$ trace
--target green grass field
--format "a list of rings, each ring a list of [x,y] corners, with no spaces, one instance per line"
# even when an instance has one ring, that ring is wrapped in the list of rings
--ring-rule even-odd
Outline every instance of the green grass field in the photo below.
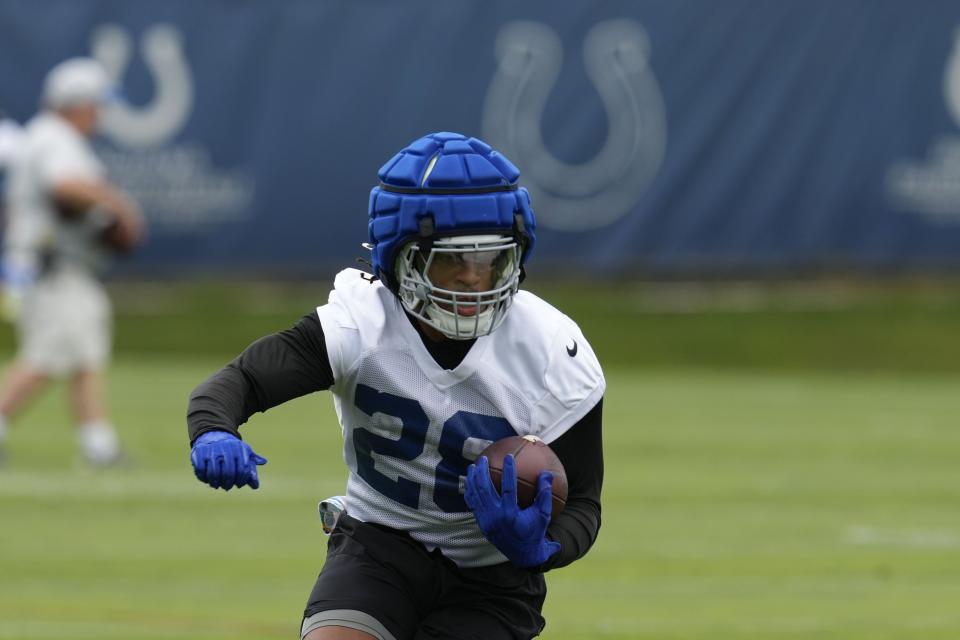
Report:
[[[550,574],[545,639],[760,640],[769,638],[859,640],[960,639],[960,359],[955,359],[960,305],[950,288],[929,299],[909,290],[855,296],[797,311],[776,295],[749,311],[720,302],[682,313],[640,305],[630,296],[556,297],[581,323],[607,365],[605,522],[598,542],[586,559]],[[131,469],[94,472],[79,466],[59,389],[43,398],[13,428],[6,467],[0,468],[0,640],[75,638],[131,639],[279,639],[296,637],[303,604],[322,562],[325,542],[314,512],[317,499],[341,491],[345,476],[339,432],[329,396],[305,397],[254,418],[244,435],[271,462],[262,469],[260,491],[213,491],[192,478],[183,419],[188,391],[254,336],[295,320],[313,294],[299,290],[247,310],[235,295],[179,294],[144,308],[120,291],[119,355],[110,377],[114,416],[135,464]],[[242,321],[221,332],[211,332],[213,319],[235,316]]]

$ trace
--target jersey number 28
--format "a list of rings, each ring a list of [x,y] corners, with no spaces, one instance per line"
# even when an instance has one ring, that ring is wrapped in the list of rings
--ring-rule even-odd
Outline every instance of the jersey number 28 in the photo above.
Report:
[[[363,428],[354,429],[353,437],[359,475],[374,489],[400,503],[415,509],[419,508],[421,484],[401,476],[394,480],[375,469],[373,453],[411,462],[424,452],[429,420],[420,403],[415,400],[376,390],[363,384],[357,384],[355,399],[356,406],[369,416],[379,413],[400,419],[402,427],[399,439],[386,438]],[[492,441],[515,435],[515,431],[505,419],[459,410],[443,424],[438,449],[441,459],[435,470],[434,491],[434,502],[446,512],[463,512],[468,510],[460,490],[460,478],[466,475],[467,466],[473,461],[463,457],[464,444],[468,438]]]

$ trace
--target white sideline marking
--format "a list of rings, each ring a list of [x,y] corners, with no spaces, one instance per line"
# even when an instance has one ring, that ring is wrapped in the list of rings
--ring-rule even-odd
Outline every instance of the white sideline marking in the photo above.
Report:
[[[195,479],[189,469],[180,472],[105,470],[101,472],[89,471],[17,471],[0,469],[0,498],[41,498],[99,500],[109,500],[133,497],[140,499],[176,498],[181,499],[209,500],[212,489]],[[290,477],[282,478],[261,476],[261,487],[255,493],[267,495],[281,495],[285,498],[300,497],[315,501],[318,493],[314,484]],[[250,493],[251,489],[246,487],[240,490],[232,489],[230,493]]]
[[[960,535],[953,531],[916,529],[908,530],[886,529],[868,526],[852,526],[847,529],[843,541],[849,544],[865,546],[869,545],[902,547],[926,549],[941,548],[955,548],[960,547]]]

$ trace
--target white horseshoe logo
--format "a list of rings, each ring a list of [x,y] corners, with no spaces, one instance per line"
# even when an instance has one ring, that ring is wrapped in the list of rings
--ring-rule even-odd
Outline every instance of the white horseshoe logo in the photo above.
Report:
[[[183,52],[181,33],[171,25],[156,25],[145,33],[141,42],[141,53],[154,80],[156,93],[151,103],[142,107],[135,107],[123,102],[111,105],[104,114],[103,129],[117,144],[132,148],[141,148],[159,145],[174,137],[186,123],[193,105],[193,85],[192,76]],[[95,31],[91,45],[93,56],[101,62],[118,86],[128,67],[131,56],[131,38],[125,30],[116,25],[106,25]]]
[[[574,166],[557,160],[547,149],[541,135],[541,120],[546,100],[559,75],[563,54],[561,41],[554,31],[539,22],[517,21],[503,26],[494,45],[499,64],[485,102],[482,129],[487,140],[520,165],[540,223],[549,228],[572,231],[606,226],[626,214],[654,178],[662,162],[666,145],[666,116],[658,84],[649,67],[649,41],[641,25],[630,19],[616,19],[597,23],[586,36],[583,49],[586,70],[605,107],[609,127],[604,146],[592,160]]]
[[[957,124],[960,125],[960,28],[954,34],[955,42],[953,51],[946,67],[943,82],[943,86],[946,104],[952,116]]]

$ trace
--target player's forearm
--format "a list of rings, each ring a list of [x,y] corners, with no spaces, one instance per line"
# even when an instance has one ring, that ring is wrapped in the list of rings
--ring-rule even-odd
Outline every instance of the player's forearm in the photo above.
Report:
[[[547,532],[548,537],[560,543],[561,550],[547,561],[540,569],[547,570],[568,565],[585,555],[597,538],[601,523],[601,494],[604,470],[602,442],[602,412],[603,400],[601,399],[581,420],[550,445],[561,461],[567,474],[569,489],[568,499],[564,510],[550,526]]]
[[[107,183],[89,180],[73,180],[69,179],[60,181],[54,186],[52,196],[58,204],[63,205],[63,210],[75,212],[80,215],[89,210],[98,207],[104,209],[118,219],[128,220],[137,217],[137,206],[124,194]]]
[[[601,508],[599,503],[590,499],[569,500],[564,510],[550,526],[547,533],[549,538],[561,543],[561,551],[554,555],[541,567],[544,571],[561,567],[568,565],[584,556],[596,540],[601,524]]]
[[[188,431],[191,443],[204,432],[216,430],[229,431],[239,436],[238,427],[245,422],[255,411],[255,398],[251,385],[234,361],[223,368],[198,386],[190,396],[187,417]]]
[[[128,250],[141,243],[145,235],[145,226],[144,219],[136,203],[120,190],[105,182],[89,180],[62,180],[53,187],[53,197],[61,214],[68,217],[97,216],[105,228],[115,226],[114,233],[118,239],[118,246]]]

